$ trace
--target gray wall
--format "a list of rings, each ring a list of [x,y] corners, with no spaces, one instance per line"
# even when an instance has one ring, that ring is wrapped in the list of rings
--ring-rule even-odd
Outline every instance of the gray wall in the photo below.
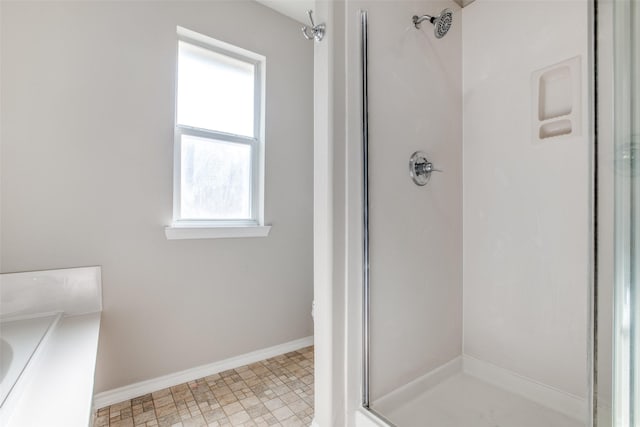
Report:
[[[1,126],[2,150],[1,271],[6,272],[91,265],[102,265],[104,307],[98,361],[96,392],[106,390],[311,335],[312,265],[312,174],[313,44],[301,38],[297,23],[251,1],[179,2],[2,2]],[[266,167],[266,222],[274,225],[268,238],[167,241],[163,228],[171,222],[175,61],[177,24],[267,56]]]

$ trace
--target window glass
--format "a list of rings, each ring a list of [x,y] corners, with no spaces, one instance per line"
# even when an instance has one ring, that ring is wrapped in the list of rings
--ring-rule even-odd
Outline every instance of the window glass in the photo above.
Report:
[[[179,46],[177,112],[178,125],[205,129],[232,134],[254,137],[255,65],[204,48],[180,41]]]
[[[234,143],[205,138],[201,138],[183,134],[181,138],[181,219],[251,219],[251,146],[246,144]]]

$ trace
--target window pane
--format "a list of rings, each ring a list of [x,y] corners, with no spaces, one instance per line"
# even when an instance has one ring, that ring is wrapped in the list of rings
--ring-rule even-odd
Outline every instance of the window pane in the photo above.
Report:
[[[251,147],[248,145],[182,135],[181,156],[181,219],[251,219]]]
[[[181,41],[179,41],[177,124],[188,126],[253,137],[254,133],[254,95],[255,65],[242,61]]]

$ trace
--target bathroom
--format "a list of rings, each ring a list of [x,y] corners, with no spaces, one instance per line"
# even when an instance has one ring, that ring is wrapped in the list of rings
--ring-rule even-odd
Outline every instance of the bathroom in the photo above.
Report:
[[[8,426],[247,425],[382,426],[636,426],[638,376],[636,344],[638,240],[638,99],[640,4],[635,0],[423,0],[45,1],[1,1],[0,6],[0,331],[2,373],[17,372],[0,409],[0,421]],[[198,172],[205,180],[232,179],[240,196],[218,198],[215,211],[197,198],[219,187],[197,183]],[[39,330],[23,368],[14,367],[26,330]],[[199,83],[203,71],[236,77]],[[212,163],[221,176],[201,170]],[[200,107],[216,114],[197,114]]]

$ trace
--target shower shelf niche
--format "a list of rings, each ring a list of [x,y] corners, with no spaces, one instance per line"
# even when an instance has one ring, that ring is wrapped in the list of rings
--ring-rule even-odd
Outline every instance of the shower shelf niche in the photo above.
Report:
[[[580,135],[582,114],[581,107],[581,57],[577,56],[567,60],[533,72],[532,79],[532,99],[533,103],[532,114],[532,138],[534,142],[542,142],[549,139],[558,140],[562,138],[571,137]]]

